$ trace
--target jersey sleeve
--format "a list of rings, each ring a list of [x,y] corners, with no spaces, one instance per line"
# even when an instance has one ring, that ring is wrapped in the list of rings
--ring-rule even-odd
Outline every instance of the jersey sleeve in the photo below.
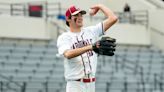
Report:
[[[62,35],[58,37],[60,38],[57,39],[57,43],[58,53],[61,55],[63,55],[66,50],[71,49],[70,40],[68,36],[66,35]]]
[[[102,21],[101,23],[96,24],[95,26],[91,26],[90,28],[92,33],[96,36],[100,36],[104,34],[103,25]]]

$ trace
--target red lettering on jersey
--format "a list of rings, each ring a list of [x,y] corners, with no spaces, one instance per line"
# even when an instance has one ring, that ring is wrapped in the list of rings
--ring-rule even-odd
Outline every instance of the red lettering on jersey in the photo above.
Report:
[[[79,48],[89,45],[92,43],[92,39],[87,40],[89,39],[85,40],[83,40],[76,42],[72,45],[72,49]],[[90,50],[91,51],[87,51],[88,56],[93,56],[93,52]]]

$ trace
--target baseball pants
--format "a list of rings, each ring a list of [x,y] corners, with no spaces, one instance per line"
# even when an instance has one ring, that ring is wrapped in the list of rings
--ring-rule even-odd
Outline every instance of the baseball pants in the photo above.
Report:
[[[66,90],[66,92],[95,92],[95,82],[83,83],[85,82],[77,81],[67,81]]]

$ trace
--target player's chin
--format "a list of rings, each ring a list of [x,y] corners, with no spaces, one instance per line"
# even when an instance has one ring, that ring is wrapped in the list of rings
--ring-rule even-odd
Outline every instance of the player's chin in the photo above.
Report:
[[[83,26],[83,23],[78,23],[78,26],[81,27]]]

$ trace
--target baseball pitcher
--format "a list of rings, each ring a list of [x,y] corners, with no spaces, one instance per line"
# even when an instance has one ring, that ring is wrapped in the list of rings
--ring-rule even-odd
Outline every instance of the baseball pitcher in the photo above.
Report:
[[[69,28],[69,31],[64,33],[58,37],[57,44],[59,54],[63,56],[64,58],[65,78],[67,82],[66,88],[66,92],[95,92],[95,83],[96,79],[95,77],[97,62],[97,58],[98,54],[102,55],[113,56],[114,54],[116,44],[115,43],[116,40],[112,38],[108,37],[104,37],[101,39],[97,41],[96,40],[98,37],[103,35],[105,31],[106,31],[114,24],[115,24],[118,19],[114,13],[108,8],[105,6],[101,4],[96,4],[91,7],[89,12],[91,16],[93,16],[99,12],[97,11],[99,11],[103,12],[106,18],[105,20],[95,25],[84,28],[82,28],[83,26],[83,17],[86,13],[86,11],[80,9],[73,5],[69,7],[66,11],[65,15],[66,19],[66,24]]]

